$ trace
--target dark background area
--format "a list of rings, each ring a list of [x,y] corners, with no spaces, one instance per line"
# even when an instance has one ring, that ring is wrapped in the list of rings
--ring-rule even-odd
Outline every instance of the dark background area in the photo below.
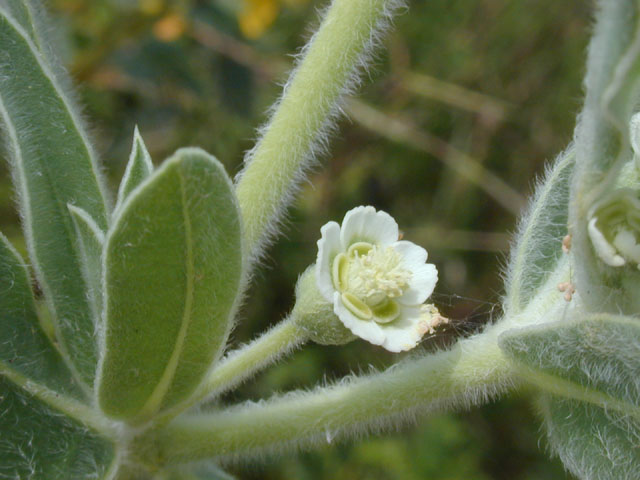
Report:
[[[413,0],[401,16],[371,68],[356,103],[350,102],[329,150],[292,207],[285,230],[259,270],[232,338],[233,346],[246,341],[280,320],[292,306],[295,279],[315,258],[320,226],[330,220],[340,221],[346,210],[369,203],[394,215],[407,239],[426,247],[441,276],[433,300],[453,323],[418,347],[428,352],[445,346],[459,336],[470,334],[500,316],[501,275],[517,216],[545,164],[568,144],[581,103],[585,53],[590,28],[591,2],[546,0]],[[266,109],[277,97],[293,57],[317,22],[316,10],[327,2],[310,0],[50,0],[56,35],[60,39],[62,56],[73,78],[114,192],[129,154],[134,125],[138,125],[156,165],[180,146],[199,145],[218,157],[233,176],[240,170],[243,153],[253,145],[255,128],[264,122]],[[331,444],[320,450],[229,468],[241,479],[495,479],[523,480],[568,478],[558,460],[549,460],[541,426],[525,394],[465,412],[431,416],[398,432],[351,443]],[[226,402],[265,398],[277,391],[302,388],[372,367],[380,369],[402,357],[359,341],[340,348],[310,345],[225,397]],[[0,229],[24,250],[5,162],[1,163]]]

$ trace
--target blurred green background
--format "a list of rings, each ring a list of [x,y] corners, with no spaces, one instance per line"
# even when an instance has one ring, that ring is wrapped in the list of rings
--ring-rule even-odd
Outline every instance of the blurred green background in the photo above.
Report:
[[[412,0],[368,72],[359,98],[344,105],[349,117],[340,121],[328,151],[295,202],[282,238],[271,249],[256,277],[231,340],[235,346],[275,323],[290,309],[296,278],[315,258],[319,227],[331,219],[340,221],[346,210],[365,203],[387,211],[397,219],[406,238],[426,247],[441,276],[433,299],[453,323],[447,329],[424,341],[420,349],[428,351],[445,346],[458,336],[470,334],[500,316],[501,274],[518,214],[544,165],[569,143],[582,99],[581,87],[592,2],[545,0]],[[255,128],[264,122],[266,109],[276,99],[293,57],[317,22],[316,10],[326,1],[301,0],[49,0],[61,54],[73,77],[114,192],[129,153],[134,125],[138,125],[156,164],[180,146],[199,145],[218,157],[232,175],[240,170],[243,153],[253,145]],[[557,459],[548,459],[544,433],[525,394],[465,412],[431,416],[391,434],[327,446],[319,450],[228,468],[241,479],[570,479]],[[276,391],[310,387],[355,372],[383,368],[401,357],[361,342],[338,348],[310,345],[224,398],[226,402],[264,398]],[[5,162],[1,164],[0,229],[24,250]]]

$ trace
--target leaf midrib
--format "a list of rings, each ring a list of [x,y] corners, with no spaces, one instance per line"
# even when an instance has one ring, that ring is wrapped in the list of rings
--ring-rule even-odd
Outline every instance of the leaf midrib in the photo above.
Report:
[[[186,246],[185,253],[186,278],[185,301],[180,329],[171,356],[159,381],[148,400],[139,412],[138,417],[144,419],[151,417],[157,412],[173,381],[184,346],[187,332],[191,323],[194,291],[193,235],[190,215],[187,206],[187,201],[185,187],[185,179],[179,166],[178,168],[178,177],[180,184],[180,189],[182,208],[182,213],[184,222]]]
[[[640,406],[615,398],[610,395],[590,388],[575,382],[527,366],[519,361],[512,358],[512,360],[522,374],[522,378],[528,382],[533,384],[544,391],[553,394],[592,404],[605,409],[613,409],[626,415],[630,415],[640,420]]]

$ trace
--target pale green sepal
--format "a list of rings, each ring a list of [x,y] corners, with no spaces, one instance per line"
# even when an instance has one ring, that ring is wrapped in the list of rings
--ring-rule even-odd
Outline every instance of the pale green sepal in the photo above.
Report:
[[[77,385],[59,353],[50,342],[41,328],[31,287],[31,282],[27,268],[18,253],[4,236],[0,235],[0,365],[4,363],[20,374],[44,385],[56,392],[67,394],[77,398],[83,398],[83,394]]]
[[[115,457],[113,444],[94,431],[64,415],[25,392],[5,378],[0,375],[0,428],[1,435],[0,446],[0,478],[45,480],[98,479],[104,478],[111,468]]]
[[[569,187],[575,163],[574,148],[571,146],[558,157],[553,167],[548,170],[544,178],[537,188],[532,202],[519,224],[516,242],[511,255],[505,284],[507,289],[504,301],[505,316],[509,317],[523,310],[550,276],[562,255],[562,239],[568,232],[567,221],[568,215]]]
[[[300,336],[305,336],[316,343],[323,345],[341,345],[351,342],[357,338],[351,331],[347,329],[334,312],[332,303],[328,303],[317,288],[315,265],[311,265],[299,278],[295,290],[296,302],[291,317],[299,329],[305,333]]]
[[[586,401],[618,410],[626,414],[640,416],[640,322],[639,318],[602,314],[595,314],[589,316],[506,332],[499,339],[500,346],[507,356],[524,369],[523,378],[552,393]]]
[[[93,312],[93,317],[96,328],[100,323],[100,318],[102,310],[102,251],[105,238],[104,232],[100,229],[93,219],[82,209],[72,205],[68,205],[76,232],[78,249],[80,256],[83,272],[87,287],[87,291]]]
[[[129,194],[153,172],[154,167],[152,161],[137,127],[137,125],[134,130],[134,136],[131,154],[120,185],[117,198],[116,209],[119,209]]]
[[[87,385],[92,385],[97,359],[91,308],[86,297],[82,268],[75,249],[75,231],[67,207],[68,202],[86,210],[102,229],[106,228],[107,216],[101,181],[94,155],[79,121],[79,117],[63,90],[57,73],[34,42],[31,35],[0,5],[0,50],[2,54],[0,65],[0,113],[8,146],[11,168],[16,187],[30,258],[51,310],[61,348],[75,364],[78,374]]]
[[[220,163],[201,149],[180,149],[130,195],[118,212],[105,244],[104,269],[105,315],[104,352],[97,392],[100,406],[108,416],[140,422],[186,399],[195,389],[221,352],[229,332],[243,270],[240,215],[231,182]]]
[[[603,408],[587,403],[545,395],[539,403],[544,420],[550,445],[553,452],[558,455],[567,469],[580,479],[607,480],[637,479],[640,471],[640,456],[638,450],[638,440],[640,436],[640,418],[622,414],[615,410]]]

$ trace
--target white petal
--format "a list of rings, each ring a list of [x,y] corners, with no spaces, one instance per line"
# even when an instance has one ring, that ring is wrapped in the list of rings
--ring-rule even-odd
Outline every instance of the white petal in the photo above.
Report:
[[[614,246],[628,259],[630,259],[637,263],[640,263],[640,248],[633,233],[625,229],[621,229],[617,234],[613,242]]]
[[[414,267],[411,272],[412,274],[410,279],[408,289],[399,297],[395,299],[403,305],[419,305],[425,302],[432,294],[438,279],[438,273],[434,264],[423,264],[418,267]]]
[[[316,273],[317,285],[319,290],[325,299],[329,302],[333,302],[334,289],[331,276],[333,259],[341,252],[340,231],[340,227],[336,222],[332,221],[324,225],[321,229],[321,238],[317,241],[318,251],[316,263]]]
[[[640,113],[636,113],[631,117],[630,124],[630,142],[634,153],[636,157],[640,156]]]
[[[339,293],[335,292],[333,301],[334,307],[334,312],[345,326],[347,328],[355,335],[375,345],[381,345],[385,340],[385,334],[383,328],[374,321],[372,320],[361,320],[351,313],[343,304]]]
[[[588,224],[588,232],[595,250],[601,259],[607,264],[611,266],[622,266],[627,262],[619,255],[615,249],[606,239],[596,225],[597,217],[593,217]]]
[[[370,206],[361,206],[353,209],[346,213],[341,226],[341,235],[342,245],[345,250],[355,242],[362,241],[383,246],[389,245],[397,241],[399,232],[397,223],[390,215],[383,211],[376,211],[374,207]]]
[[[424,248],[409,241],[404,240],[395,242],[392,246],[395,251],[400,254],[403,259],[404,267],[405,268],[411,271],[414,266],[426,264],[425,263],[428,257],[428,253]]]
[[[409,241],[397,241],[392,245],[395,251],[401,255],[402,259],[402,267],[411,272],[412,276],[409,282],[409,287],[402,296],[397,298],[399,302],[405,305],[415,305],[422,304],[430,296],[434,289],[438,279],[438,273],[434,264],[425,264],[428,257],[427,251],[423,248]]]
[[[382,345],[386,349],[392,352],[398,352],[410,350],[416,346],[424,335],[429,329],[429,319],[424,317],[421,313],[420,307],[413,307],[401,306],[402,310],[400,317],[395,321],[389,324],[384,325],[384,332],[386,337]]]

